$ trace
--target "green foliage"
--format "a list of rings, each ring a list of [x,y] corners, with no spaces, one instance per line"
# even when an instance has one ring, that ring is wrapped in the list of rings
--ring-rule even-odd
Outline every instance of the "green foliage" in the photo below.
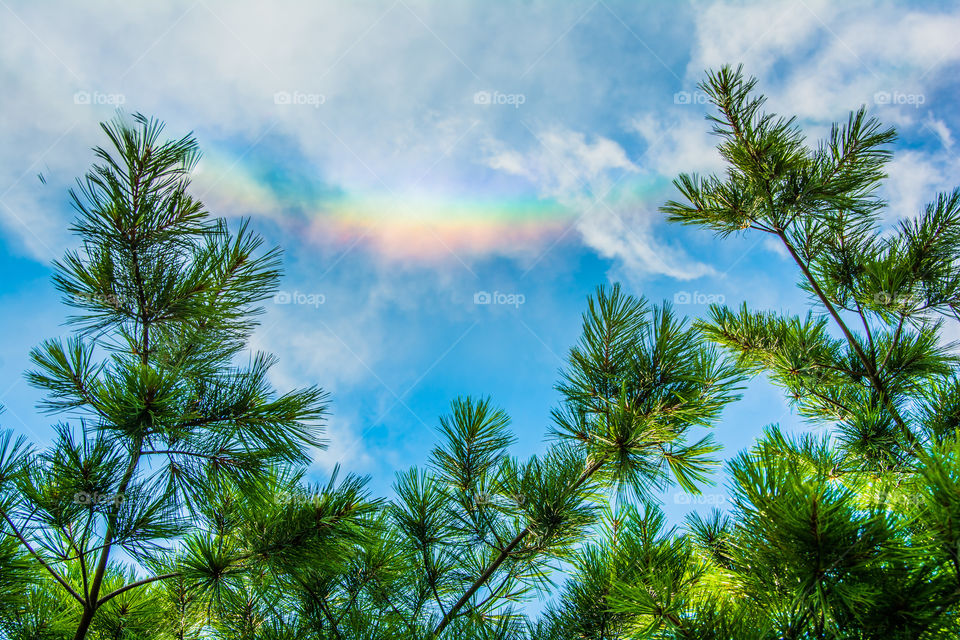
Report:
[[[315,387],[278,395],[267,381],[273,358],[260,353],[240,358],[263,301],[277,286],[279,257],[242,223],[234,235],[187,193],[198,148],[191,137],[160,143],[161,125],[140,116],[103,125],[113,150],[96,149],[98,162],[73,193],[81,247],[56,264],[55,285],[74,309],[74,335],[35,348],[29,381],[46,392],[42,409],[72,420],[55,426],[55,444],[39,453],[7,432],[0,441],[0,638],[336,639],[620,639],[675,640],[940,639],[960,636],[960,361],[941,328],[960,314],[960,190],[940,195],[918,216],[886,229],[878,192],[895,134],[860,109],[811,148],[794,119],[766,113],[755,81],[726,66],[701,85],[718,111],[711,119],[727,169],[722,176],[681,175],[675,182],[683,199],[662,208],[673,219],[718,233],[769,233],[793,259],[812,307],[805,316],[716,305],[694,324],[615,286],[601,287],[588,299],[580,337],[568,354],[544,450],[525,460],[513,456],[510,417],[489,399],[457,398],[439,422],[437,443],[424,466],[398,472],[390,500],[373,499],[363,478],[335,473],[320,486],[305,482],[305,465],[319,438],[327,397]],[[713,477],[719,449],[709,433],[746,378],[762,374],[779,387],[799,414],[825,433],[791,436],[772,424],[753,447],[728,460],[730,508],[669,528],[654,495],[672,485],[694,494]],[[525,607],[556,594],[534,622]]]
[[[938,340],[941,316],[955,317],[960,295],[960,269],[956,268],[960,238],[960,189],[939,196],[918,218],[902,222],[889,234],[879,225],[883,202],[877,195],[895,134],[860,109],[814,148],[809,148],[794,121],[762,112],[764,98],[754,92],[756,81],[744,79],[739,69],[722,68],[701,85],[719,112],[711,118],[728,169],[724,177],[682,175],[674,182],[687,202],[670,201],[662,209],[675,221],[709,228],[724,236],[749,229],[772,235],[795,261],[801,274],[800,286],[809,293],[817,309],[827,313],[802,320],[716,307],[704,327],[708,335],[731,349],[756,370],[768,370],[806,414],[837,422],[850,455],[864,457],[868,466],[877,469],[905,464],[921,449],[929,434],[911,424],[924,387],[941,382],[957,369],[957,356]],[[840,342],[825,333],[828,322],[841,332]]]
[[[531,633],[517,605],[547,591],[552,570],[559,563],[582,563],[582,543],[604,528],[602,513],[613,496],[629,499],[675,482],[694,490],[714,462],[707,456],[716,449],[704,438],[688,443],[691,430],[711,426],[723,406],[733,399],[741,375],[667,308],[651,308],[644,300],[631,297],[616,287],[602,288],[589,300],[580,342],[572,351],[559,388],[566,400],[556,411],[552,439],[544,453],[522,461],[509,455],[509,417],[487,399],[457,399],[439,423],[440,442],[431,453],[427,467],[398,473],[394,499],[377,523],[377,541],[355,570],[363,579],[337,578],[312,593],[335,638],[367,637],[356,629],[379,625],[378,637],[425,637],[512,638]],[[535,633],[548,634],[546,621]]]
[[[774,426],[752,449],[729,462],[733,507],[730,516],[691,520],[690,534],[708,568],[702,580],[723,587],[719,603],[755,624],[734,637],[809,638],[938,638],[955,636],[960,589],[956,570],[950,499],[959,460],[952,455],[958,424],[955,395],[958,363],[955,347],[941,339],[943,317],[957,318],[960,235],[960,190],[941,195],[918,216],[887,231],[881,224],[882,200],[877,196],[894,133],[860,109],[815,147],[809,148],[795,121],[763,112],[764,98],[755,93],[755,81],[726,66],[701,85],[718,110],[711,118],[728,171],[722,177],[681,175],[675,183],[686,202],[669,202],[663,209],[674,220],[711,229],[722,236],[748,231],[772,234],[799,268],[801,288],[810,295],[813,310],[804,318],[714,305],[698,326],[710,339],[728,349],[744,372],[768,375],[804,417],[831,430],[834,436],[789,438]],[[694,606],[688,609],[699,623],[712,618]]]
[[[319,445],[326,395],[314,387],[277,395],[266,378],[274,358],[255,353],[246,366],[237,364],[263,300],[272,295],[278,281],[279,250],[262,251],[262,241],[243,222],[235,234],[189,195],[189,173],[199,156],[193,137],[161,142],[161,123],[137,115],[102,125],[113,147],[94,149],[98,162],[71,194],[78,216],[74,228],[81,245],[55,264],[54,284],[75,311],[73,336],[44,342],[30,353],[35,368],[26,377],[45,394],[41,408],[72,420],[57,425],[54,444],[38,453],[5,435],[0,443],[0,514],[3,518],[4,566],[0,588],[17,589],[25,574],[17,568],[27,564],[30,589],[11,597],[0,612],[4,633],[13,637],[155,638],[171,610],[184,612],[187,603],[210,598],[227,576],[269,553],[272,565],[289,563],[294,550],[306,550],[315,558],[350,543],[352,529],[339,521],[361,520],[368,504],[359,479],[320,489],[314,512],[254,510],[274,485],[276,468],[295,468],[309,460],[309,450]],[[231,498],[245,509],[243,524],[263,524],[251,516],[273,514],[274,520],[260,531],[239,527],[232,536],[215,537],[200,526],[212,507]],[[180,624],[180,634],[206,626],[217,614],[209,607],[208,622]],[[157,582],[180,584],[178,593]],[[226,553],[236,548],[240,561]]]
[[[558,387],[567,400],[555,413],[554,435],[580,445],[590,459],[611,461],[600,470],[607,480],[639,497],[652,488],[663,488],[673,477],[685,491],[697,492],[696,482],[704,482],[708,468],[717,463],[709,457],[718,450],[708,435],[688,444],[690,430],[711,425],[725,405],[735,398],[734,387],[741,379],[740,373],[723,360],[713,346],[705,344],[698,330],[677,319],[669,306],[648,310],[646,301],[623,294],[618,284],[608,292],[601,286],[595,300],[591,299],[583,319],[583,331],[579,344],[570,350],[569,364]]]
[[[531,632],[531,637],[560,638],[888,639],[957,637],[960,608],[960,558],[957,535],[960,466],[957,350],[942,337],[943,322],[957,316],[960,241],[960,190],[938,196],[920,215],[888,229],[882,224],[883,201],[877,196],[894,133],[860,109],[812,149],[793,119],[763,112],[764,99],[738,69],[722,68],[701,85],[718,110],[711,118],[727,168],[722,176],[681,175],[675,183],[684,199],[662,207],[673,220],[711,229],[721,236],[754,231],[772,235],[798,267],[801,289],[810,294],[811,311],[804,317],[714,305],[694,326],[698,336],[722,347],[745,376],[763,374],[780,388],[800,414],[829,434],[791,437],[772,425],[754,447],[728,462],[731,510],[708,517],[691,516],[684,532],[666,531],[655,507],[645,506],[641,515],[624,504],[579,552],[561,598]],[[587,369],[569,385],[587,408],[557,415],[565,433],[585,441],[621,442],[619,430],[589,431],[581,416],[629,406],[630,388],[609,384],[604,375],[627,366],[624,351],[613,347],[604,366]],[[589,316],[629,314],[626,306],[590,307]]]

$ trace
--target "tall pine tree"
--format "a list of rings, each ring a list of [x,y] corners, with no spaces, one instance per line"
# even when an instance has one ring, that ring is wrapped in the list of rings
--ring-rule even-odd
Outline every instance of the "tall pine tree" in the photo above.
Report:
[[[209,576],[254,575],[279,565],[293,548],[322,566],[332,562],[337,546],[361,529],[366,504],[361,483],[354,478],[321,489],[316,501],[285,504],[273,509],[271,527],[285,527],[282,536],[242,539],[243,551],[228,556],[215,531],[283,491],[300,491],[296,475],[320,440],[327,396],[315,387],[277,394],[266,379],[274,358],[265,354],[243,355],[246,341],[256,324],[257,304],[273,294],[279,275],[279,250],[262,250],[262,240],[243,223],[231,234],[224,220],[212,218],[188,192],[190,172],[199,157],[193,137],[161,141],[162,125],[138,115],[102,125],[111,147],[94,149],[98,162],[71,193],[78,217],[73,227],[81,246],[54,264],[54,284],[77,313],[69,318],[76,330],[69,338],[50,340],[33,350],[29,381],[44,392],[43,408],[68,420],[56,424],[54,444],[40,453],[8,433],[0,441],[0,514],[2,518],[0,630],[9,638],[162,637],[169,624],[171,636],[190,638],[205,625],[194,604],[207,596]]]
[[[731,512],[691,518],[683,531],[668,531],[655,505],[623,512],[626,524],[595,540],[579,553],[574,575],[539,633],[548,638],[754,639],[933,639],[958,637],[960,605],[960,384],[957,349],[943,338],[942,323],[960,318],[960,190],[938,195],[918,216],[908,216],[890,230],[881,225],[885,203],[878,196],[894,133],[859,109],[815,146],[809,146],[794,119],[763,112],[764,98],[741,70],[724,67],[700,85],[718,111],[711,118],[727,170],[719,176],[682,175],[674,182],[684,199],[662,207],[672,220],[713,230],[720,236],[763,232],[782,245],[797,269],[800,288],[809,295],[811,310],[803,317],[715,305],[697,326],[706,338],[726,348],[745,374],[766,374],[805,418],[825,432],[791,437],[772,425],[754,447],[729,461]]]

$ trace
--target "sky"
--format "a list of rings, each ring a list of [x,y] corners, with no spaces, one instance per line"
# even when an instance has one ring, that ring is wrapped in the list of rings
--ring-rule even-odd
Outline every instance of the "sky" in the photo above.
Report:
[[[193,131],[204,154],[194,176],[193,194],[234,226],[246,216],[269,243],[284,248],[285,276],[250,345],[280,357],[272,381],[281,390],[316,384],[333,394],[326,449],[315,453],[310,476],[320,481],[333,467],[370,476],[372,491],[388,497],[395,472],[427,460],[440,416],[456,396],[489,396],[512,416],[519,457],[543,451],[560,367],[578,335],[585,299],[600,285],[614,282],[693,318],[704,313],[709,301],[796,313],[807,311],[791,261],[762,235],[718,239],[705,231],[668,224],[657,208],[677,194],[670,181],[680,172],[713,172],[722,168],[705,116],[709,107],[697,85],[707,69],[741,62],[778,113],[795,115],[812,141],[862,104],[901,134],[883,191],[890,204],[884,223],[916,215],[937,193],[959,185],[960,5],[948,2],[533,1],[230,2],[0,2],[0,404],[0,428],[11,428],[42,445],[50,440],[52,419],[35,410],[39,395],[24,382],[29,350],[44,339],[68,334],[65,308],[50,283],[52,261],[74,246],[67,190],[93,163],[92,147],[106,142],[97,124],[121,110],[159,117],[171,139]],[[714,430],[726,460],[748,445],[772,422],[794,433],[808,429],[767,381],[757,378]],[[663,501],[670,519],[725,503],[724,475],[699,498],[668,491]]]

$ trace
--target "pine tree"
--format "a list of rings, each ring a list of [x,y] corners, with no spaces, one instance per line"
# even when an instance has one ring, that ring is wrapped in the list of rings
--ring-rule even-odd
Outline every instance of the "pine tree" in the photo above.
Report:
[[[227,576],[249,578],[289,562],[291,553],[316,560],[322,548],[333,553],[362,528],[367,504],[361,482],[355,478],[321,489],[313,501],[279,504],[277,493],[304,492],[296,470],[309,460],[310,449],[321,445],[321,422],[326,412],[326,394],[314,387],[276,394],[266,378],[274,359],[266,354],[243,355],[244,344],[255,326],[259,303],[273,294],[279,277],[279,250],[262,250],[262,240],[243,223],[231,234],[224,220],[212,218],[188,192],[189,174],[200,154],[191,136],[163,142],[161,123],[136,115],[130,120],[119,118],[102,126],[112,146],[94,149],[98,162],[70,194],[79,217],[73,227],[81,246],[54,264],[54,284],[77,313],[68,319],[76,329],[69,338],[49,340],[33,350],[29,381],[44,392],[43,409],[70,420],[56,424],[54,444],[41,453],[8,432],[0,441],[0,514],[2,518],[0,630],[7,638],[192,638],[204,624],[210,599],[227,598],[219,583]],[[225,545],[211,542],[238,517],[246,518],[231,544],[243,547],[229,557]]]
[[[396,498],[375,511],[369,529],[378,533],[356,541],[362,550],[341,567],[322,568],[302,560],[285,567],[284,574],[250,586],[253,600],[271,602],[286,599],[293,616],[281,626],[302,638],[514,638],[527,636],[526,619],[515,605],[545,593],[553,564],[571,559],[582,541],[603,524],[601,515],[612,496],[644,496],[675,481],[693,492],[716,462],[711,455],[717,448],[708,435],[696,432],[713,425],[723,407],[734,398],[740,376],[699,334],[665,307],[653,307],[616,287],[600,289],[589,302],[580,343],[571,351],[568,367],[559,386],[566,400],[556,411],[547,453],[523,461],[510,456],[510,418],[488,399],[457,398],[439,424],[440,443],[432,450],[427,467],[399,472],[395,485]],[[238,515],[236,526],[247,527],[255,514]],[[224,638],[255,637],[231,631]],[[215,542],[218,549],[230,534]]]
[[[684,531],[666,533],[656,506],[629,515],[627,528],[599,538],[580,552],[561,606],[548,617],[545,637],[584,637],[788,639],[949,638],[960,636],[960,530],[960,381],[956,348],[941,338],[943,321],[960,318],[960,190],[940,195],[917,216],[886,232],[880,223],[884,202],[877,195],[894,133],[859,109],[814,148],[809,147],[794,120],[763,112],[764,99],[740,70],[724,67],[700,86],[718,110],[711,118],[728,171],[720,176],[681,175],[675,182],[685,201],[668,203],[662,208],[673,220],[710,229],[722,237],[739,233],[767,233],[782,245],[798,269],[801,289],[810,296],[811,309],[805,317],[714,305],[697,327],[707,339],[726,348],[745,374],[766,374],[805,418],[828,432],[791,437],[772,425],[754,447],[730,460],[731,513],[691,518]]]

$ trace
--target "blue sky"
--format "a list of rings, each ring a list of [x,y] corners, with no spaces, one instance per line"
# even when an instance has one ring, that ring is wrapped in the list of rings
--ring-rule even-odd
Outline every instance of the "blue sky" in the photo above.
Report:
[[[22,381],[30,347],[64,332],[64,309],[49,282],[51,260],[73,245],[66,188],[92,163],[91,146],[104,142],[97,125],[118,107],[163,118],[171,137],[194,131],[204,152],[193,189],[213,213],[233,220],[249,215],[258,231],[285,249],[284,296],[269,304],[252,346],[280,355],[273,381],[281,388],[317,383],[333,393],[328,450],[317,452],[313,472],[319,477],[335,465],[371,476],[374,491],[387,495],[395,471],[426,460],[439,416],[456,395],[489,395],[512,415],[519,456],[542,450],[561,360],[577,336],[584,300],[599,284],[616,281],[654,301],[678,300],[678,311],[696,317],[709,297],[761,309],[804,311],[790,263],[761,236],[716,239],[702,231],[668,225],[656,208],[675,195],[670,180],[680,171],[711,172],[719,167],[697,84],[706,68],[742,63],[769,97],[771,109],[797,115],[812,139],[862,104],[901,133],[884,193],[891,203],[888,222],[915,214],[935,193],[960,184],[956,137],[959,128],[960,8],[949,2],[561,2],[326,2],[322,3],[170,2],[143,7],[127,3],[1,2],[0,7],[0,247],[0,400],[7,408],[0,422],[42,443],[50,436],[49,420],[34,409],[38,395]],[[794,431],[805,428],[770,385],[758,379],[725,415],[716,432],[729,458],[775,421]],[[674,520],[693,507],[670,494],[665,505]],[[704,503],[722,499],[722,473],[718,476]],[[494,304],[474,304],[487,291]]]

